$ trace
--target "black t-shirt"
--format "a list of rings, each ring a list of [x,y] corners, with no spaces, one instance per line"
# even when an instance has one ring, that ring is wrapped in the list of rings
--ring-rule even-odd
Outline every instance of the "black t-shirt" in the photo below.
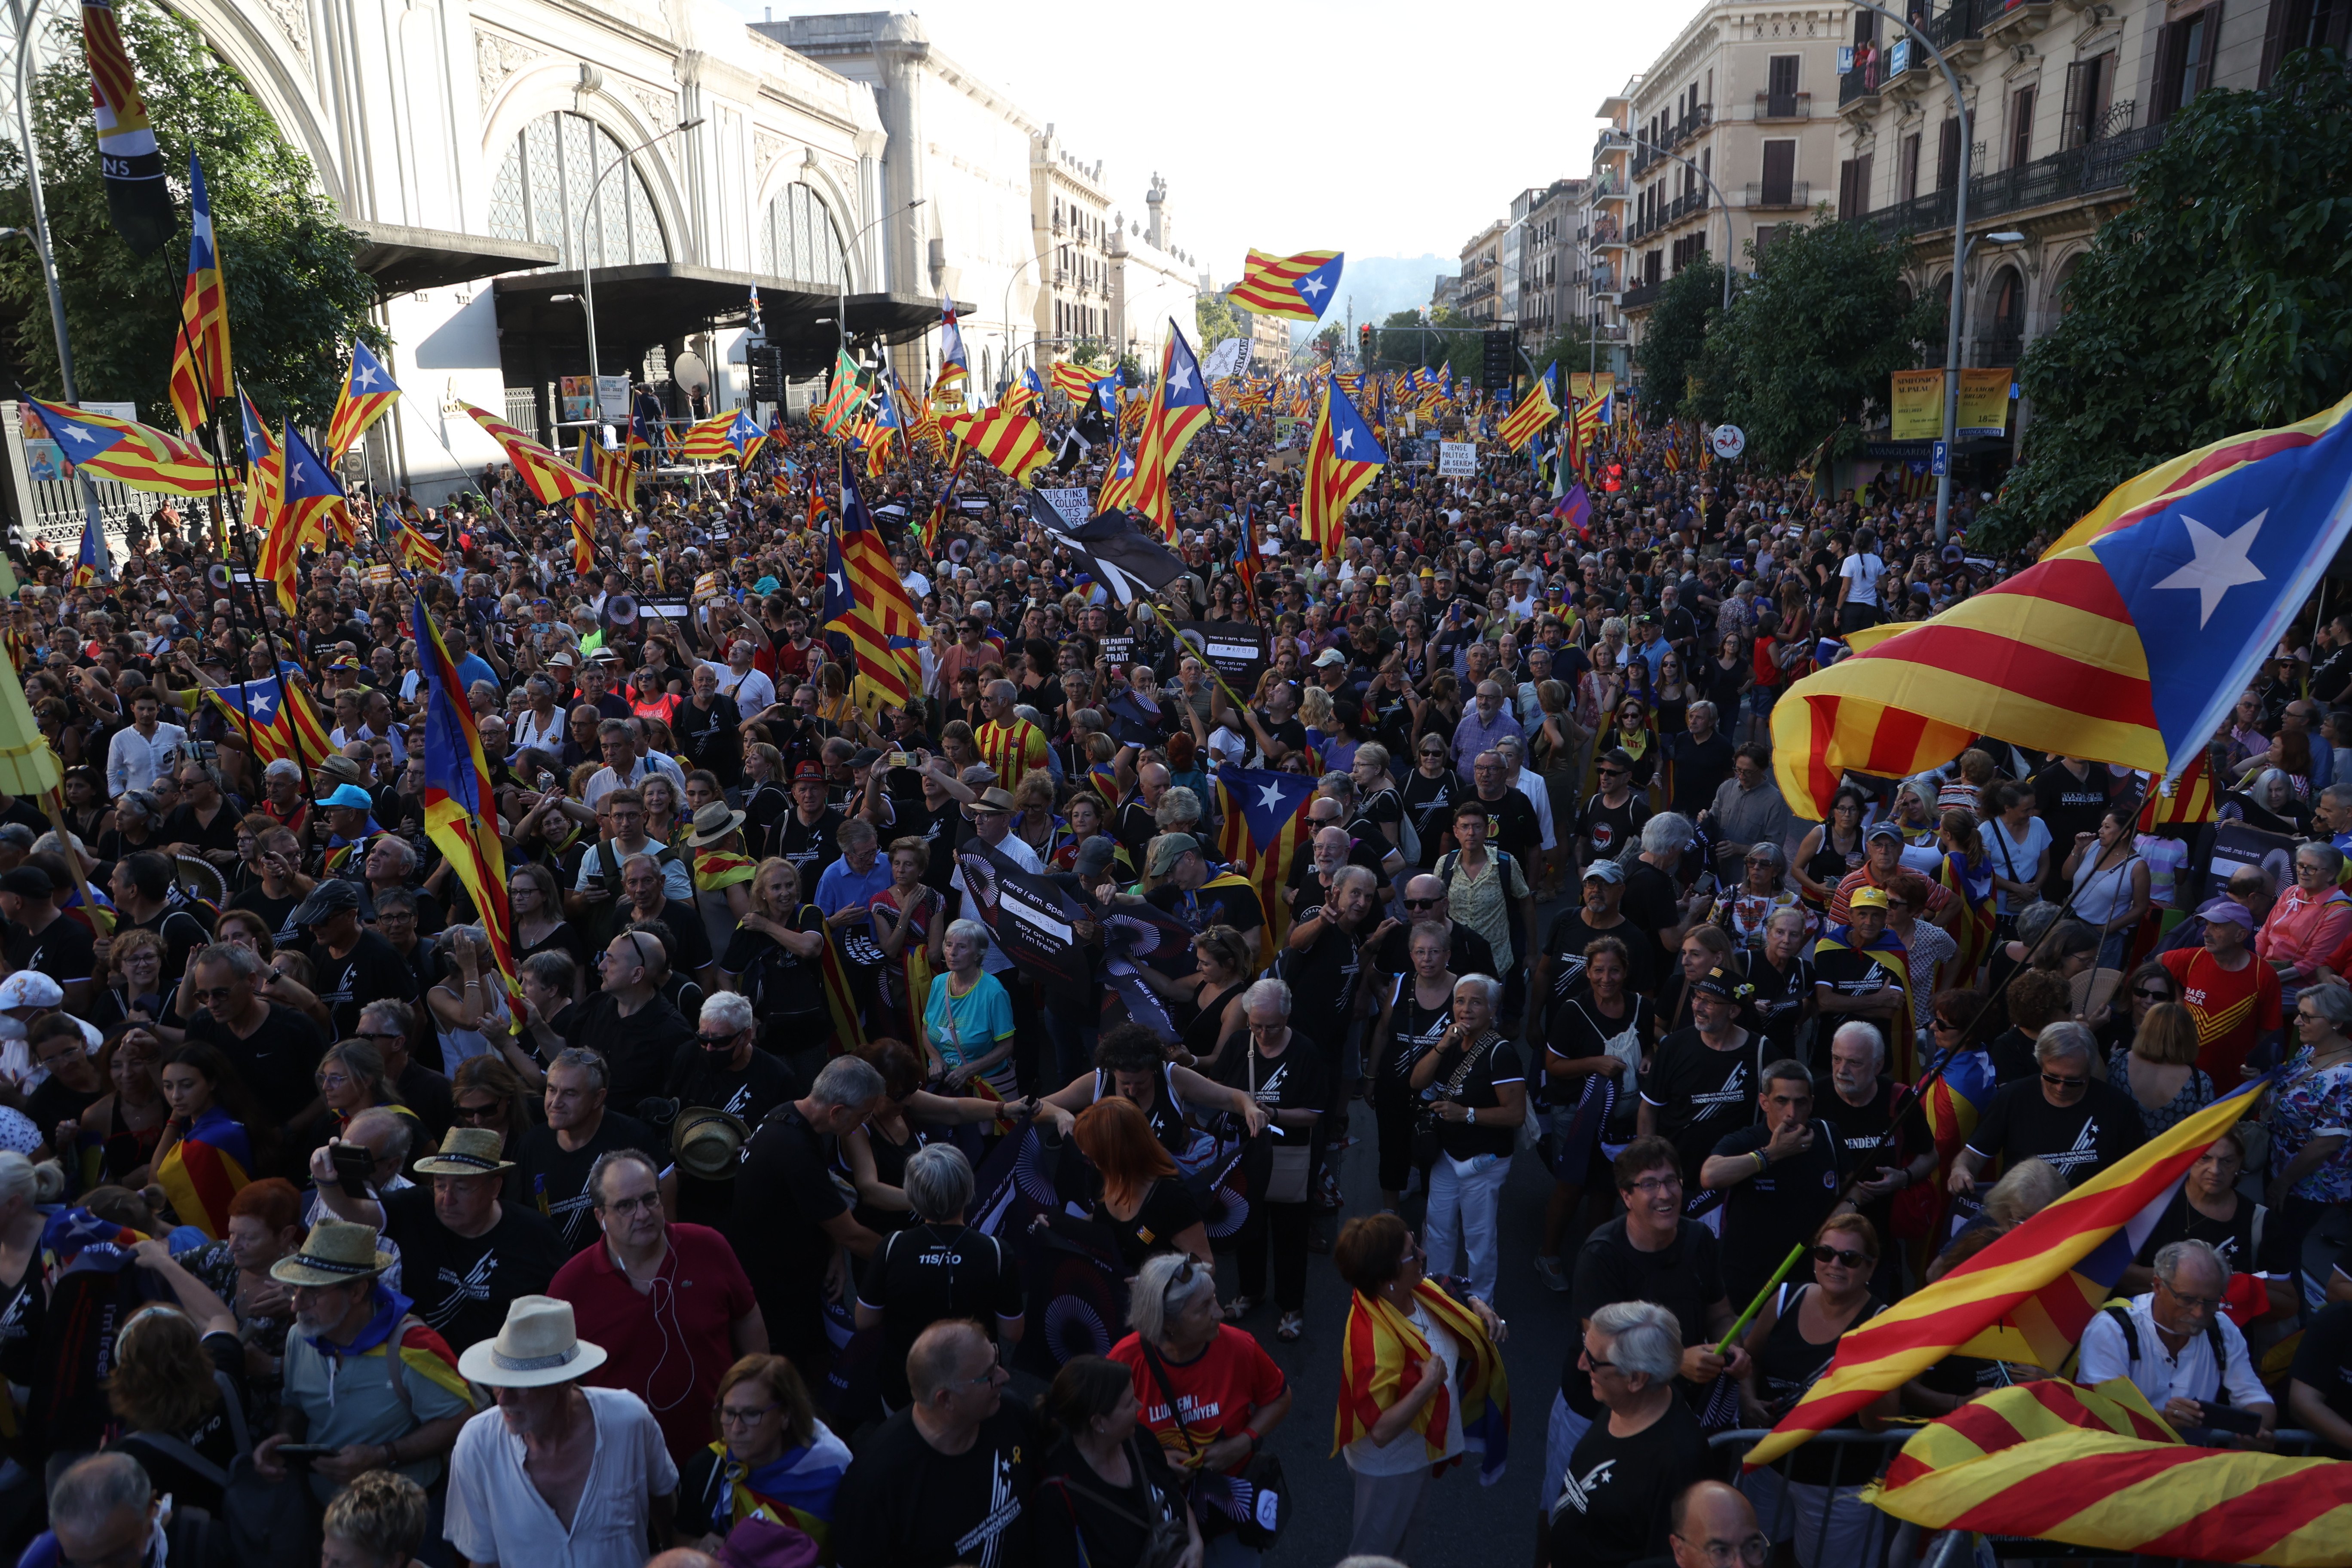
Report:
[[[635,1013],[624,1017],[613,994],[598,990],[560,1015],[556,1026],[568,1045],[594,1050],[605,1058],[608,1070],[607,1104],[632,1114],[645,1099],[660,1094],[680,1047],[692,1045],[696,1031],[668,1001],[657,994]]]
[[[134,1432],[119,1438],[114,1446],[135,1458],[158,1494],[168,1490],[180,1507],[219,1512],[224,1499],[221,1487],[178,1458],[144,1440],[145,1433]],[[240,1451],[225,1401],[216,1401],[192,1428],[167,1433],[222,1470],[227,1469]],[[216,1382],[226,1378],[229,1387],[221,1392],[244,1403],[248,1400],[244,1346],[236,1332],[220,1331],[204,1335],[201,1345],[208,1363],[205,1373]]]
[[[1670,973],[1675,957],[1660,933],[1685,921],[1679,891],[1673,879],[1646,861],[1622,861],[1626,879],[1619,910],[1650,942],[1654,974],[1662,979]]]
[[[79,920],[61,913],[37,934],[12,922],[7,927],[5,952],[12,970],[33,970],[66,984],[89,976],[94,965],[94,933]]]
[[[2324,1307],[2305,1327],[2293,1361],[2291,1377],[2315,1390],[2326,1405],[2340,1418],[2352,1421],[2352,1302],[2336,1302]],[[2352,1458],[2329,1444],[2321,1450],[2336,1458]]]
[[[219,803],[209,826],[200,821],[194,806],[184,803],[173,808],[165,817],[158,835],[165,844],[187,844],[199,855],[211,851],[235,851],[242,816],[225,798]]]
[[[1495,975],[1496,972],[1492,946],[1479,931],[1458,921],[1450,921],[1448,972],[1457,975],[1477,973]],[[1372,953],[1372,967],[1391,975],[1402,974],[1410,969],[1410,943],[1413,925],[1407,923],[1393,927]]]
[[[2043,884],[2046,889],[2063,889],[2065,885],[2061,864],[2080,833],[2095,833],[2107,806],[2109,776],[2103,763],[2091,763],[2085,777],[2078,781],[2063,763],[2055,762],[2031,779],[2037,811],[2050,833],[2053,847]]]
[[[1916,1114],[1906,1118],[1907,1126],[1900,1130],[1890,1124],[1895,1103],[1903,1091],[1890,1079],[1882,1078],[1875,1084],[1873,1100],[1865,1106],[1854,1107],[1840,1097],[1824,1078],[1816,1080],[1828,1091],[1817,1096],[1817,1107],[1836,1131],[1845,1171],[1863,1170],[1866,1179],[1875,1179],[1877,1170],[1904,1167],[1916,1152],[1911,1143],[1918,1120]],[[1893,1196],[1864,1205],[1860,1211],[1876,1226],[1883,1240],[1891,1235]]]
[[[1498,799],[1486,800],[1474,793],[1460,800],[1456,812],[1484,808],[1491,816],[1493,826],[1490,836],[1494,845],[1526,865],[1533,860],[1540,846],[1541,826],[1532,802],[1517,788],[1506,787]]]
[[[1306,950],[1286,950],[1280,970],[1293,991],[1292,1024],[1307,1037],[1322,1044],[1336,1056],[1349,1026],[1363,958],[1358,937],[1377,924],[1377,910],[1368,911],[1354,934],[1328,921]],[[1323,913],[1318,890],[1310,891],[1294,923],[1300,924]]]
[[[1324,1110],[1330,1103],[1328,1070],[1313,1041],[1295,1028],[1289,1044],[1278,1058],[1267,1059],[1247,1041],[1240,1042],[1219,1064],[1215,1080],[1250,1094],[1270,1115],[1276,1110]],[[1296,1127],[1285,1127],[1277,1145],[1294,1147],[1309,1135]]]
[[[186,908],[170,905],[147,921],[137,921],[117,914],[115,933],[118,937],[134,930],[148,930],[159,935],[165,944],[165,960],[162,980],[167,993],[183,976],[189,953],[210,940],[210,920]]]
[[[802,897],[814,898],[819,876],[841,853],[835,836],[844,819],[841,813],[828,805],[814,825],[803,822],[796,805],[775,820],[772,853],[793,862],[799,868]]]
[[[1711,805],[1718,786],[1731,775],[1735,746],[1719,730],[1702,742],[1686,734],[1675,738],[1673,749],[1674,784],[1672,809],[1695,819],[1698,813]]]
[[[268,1016],[253,1034],[241,1039],[215,1020],[208,1009],[200,1009],[187,1026],[187,1037],[217,1048],[280,1127],[287,1126],[316,1096],[314,1077],[328,1043],[314,1022],[306,1015],[275,1002],[268,1004]]]
[[[1673,1401],[1657,1419],[1631,1437],[1615,1437],[1606,1418],[1595,1420],[1574,1447],[1565,1476],[1547,1479],[1551,1568],[1623,1568],[1639,1559],[1665,1557],[1670,1552],[1669,1520],[1673,1500],[1689,1484],[1717,1473],[1696,1416],[1682,1401]]]
[[[969,1448],[958,1455],[943,1455],[928,1444],[914,1425],[911,1410],[899,1410],[859,1444],[835,1498],[831,1542],[839,1568],[948,1568],[961,1563],[978,1568],[1019,1568],[1029,1561],[1026,1508],[1040,1452],[1039,1435],[1027,1405],[1006,1397],[995,1414],[982,1423]]]
[[[742,1069],[730,1068],[727,1057],[707,1051],[691,1039],[677,1049],[661,1092],[685,1108],[697,1107],[719,1110],[739,1118],[748,1128],[758,1128],[772,1110],[798,1097],[804,1089],[780,1058],[755,1047]],[[679,1219],[724,1230],[731,1214],[737,1184],[734,1180],[714,1181],[688,1173],[681,1167],[677,1174]]]
[[[1092,1208],[1091,1218],[1112,1233],[1125,1269],[1131,1275],[1154,1253],[1175,1250],[1175,1238],[1202,1220],[1198,1205],[1180,1180],[1172,1178],[1155,1178],[1135,1216],[1125,1221],[1117,1218],[1098,1196]]]
[[[561,1260],[571,1258],[600,1235],[586,1184],[589,1172],[598,1156],[610,1150],[628,1148],[646,1152],[659,1167],[669,1163],[663,1142],[645,1122],[607,1108],[595,1133],[577,1150],[563,1149],[554,1130],[541,1123],[527,1131],[517,1160],[531,1205],[554,1226],[560,1243]]]
[[[1651,1068],[1642,1082],[1641,1096],[1654,1107],[1658,1131],[1676,1143],[1687,1190],[1696,1193],[1701,1164],[1724,1136],[1756,1121],[1759,1038],[1749,1030],[1738,1049],[1717,1051],[1707,1046],[1696,1027],[1685,1027],[1667,1035],[1660,1043]]]
[[[1722,1266],[1727,1295],[1743,1303],[1753,1299],[1793,1247],[1809,1240],[1837,1203],[1839,1188],[1847,1166],[1838,1131],[1823,1120],[1810,1123],[1814,1135],[1811,1148],[1772,1162],[1769,1167],[1727,1189],[1722,1230]],[[1744,1157],[1763,1149],[1771,1134],[1761,1121],[1725,1135],[1711,1152],[1713,1155]],[[1801,1260],[1788,1278],[1800,1283],[1811,1279],[1811,1260]]]
[[[413,1299],[416,1313],[458,1352],[495,1335],[503,1323],[509,1303],[520,1295],[542,1293],[569,1254],[551,1220],[521,1205],[503,1203],[499,1222],[478,1237],[459,1237],[436,1219],[430,1185],[414,1185],[383,1196],[386,1233],[400,1248],[402,1289]],[[593,1215],[587,1221],[592,1236],[595,1230]]]
[[[1709,1309],[1726,1300],[1717,1238],[1701,1224],[1681,1223],[1670,1246],[1657,1252],[1643,1251],[1629,1241],[1626,1217],[1622,1215],[1591,1232],[1578,1253],[1571,1288],[1571,1335],[1603,1305],[1639,1300],[1663,1306],[1677,1317],[1685,1346],[1707,1342]],[[1570,1408],[1590,1418],[1599,1408],[1591,1394],[1589,1374],[1578,1365],[1581,1340],[1572,1337],[1559,1387]],[[1685,1400],[1696,1408],[1707,1394],[1704,1386],[1685,1386]]]
[[[798,1017],[822,1014],[825,1006],[820,966],[821,953],[803,960],[771,935],[738,926],[719,963],[723,973],[739,977],[737,989],[751,999],[756,1014],[764,1024],[778,1017]],[[803,904],[783,922],[797,933],[822,929],[822,918],[814,904]],[[814,1038],[800,1043],[811,1046],[821,1042]]]
[[[2026,1158],[2038,1156],[2054,1168],[2071,1189],[2132,1152],[2146,1142],[2145,1125],[2135,1100],[2109,1084],[2093,1079],[2075,1105],[2063,1108],[2049,1104],[2038,1075],[2000,1087],[1967,1145],[1980,1156],[2000,1155],[2005,1169]]]
[[[831,1255],[832,1243],[823,1225],[850,1206],[828,1173],[834,1157],[830,1140],[817,1133],[790,1101],[777,1107],[758,1126],[741,1152],[736,1181],[740,1191],[760,1194],[757,1202],[738,1204],[726,1233],[751,1281],[779,1352],[794,1357],[821,1356],[825,1347],[820,1315],[819,1285]]]
[[[1018,1262],[997,1239],[966,1226],[950,1227],[921,1224],[889,1233],[864,1267],[857,1291],[859,1304],[882,1313],[883,1350],[879,1366],[884,1397],[892,1410],[908,1404],[910,1394],[906,1373],[907,1355],[921,1331],[942,1319],[965,1318],[979,1323],[993,1337],[997,1320],[1017,1320],[1023,1315],[1024,1300]]]
[[[1517,1127],[1495,1112],[1500,1104],[1498,1088],[1517,1084],[1526,1092],[1529,1084],[1517,1047],[1497,1035],[1486,1048],[1440,1048],[1433,1076],[1423,1099],[1447,1098],[1474,1110],[1490,1113],[1476,1122],[1439,1121],[1437,1136],[1441,1152],[1455,1160],[1467,1161],[1486,1153],[1507,1159],[1514,1150]],[[1475,1054],[1475,1061],[1458,1090],[1447,1091],[1455,1073],[1461,1070],[1465,1054]]]
[[[740,730],[741,716],[733,700],[722,692],[714,698],[711,708],[706,711],[690,700],[679,704],[672,712],[670,725],[680,760],[690,768],[709,769],[725,787],[733,788],[740,780],[742,749]]]
[[[1146,1431],[1131,1433],[1126,1447],[1130,1479],[1125,1488],[1116,1488],[1097,1473],[1066,1436],[1045,1457],[1039,1486],[1031,1506],[1030,1561],[1037,1568],[1085,1568],[1142,1562],[1151,1527],[1164,1521],[1176,1522],[1181,1536],[1187,1484],[1171,1470],[1169,1455]]]
[[[253,912],[270,925],[273,942],[278,945],[293,944],[300,933],[292,927],[291,915],[301,900],[299,895],[290,889],[283,898],[270,898],[258,882],[232,897],[227,908]]]
[[[1624,802],[1611,807],[1598,791],[1587,800],[1575,825],[1575,834],[1591,842],[1595,859],[1615,858],[1637,838],[1651,812],[1643,792],[1629,790]]]
[[[2289,1244],[2291,1227],[2279,1226],[2263,1206],[2239,1194],[2234,1212],[2229,1220],[2216,1220],[2191,1206],[2185,1190],[2177,1192],[2143,1244],[2134,1262],[2152,1268],[2157,1254],[2164,1247],[2183,1239],[2203,1240],[2213,1247],[2231,1271],[2284,1278],[2292,1274],[2299,1260]]]
[[[1755,990],[1748,1003],[1771,1047],[1770,1055],[1775,1058],[1796,1055],[1795,1035],[1804,1020],[1806,1005],[1813,1000],[1817,974],[1811,960],[1801,952],[1794,957],[1786,970],[1776,968],[1759,950],[1748,952],[1746,973]]]
[[[362,930],[352,949],[340,959],[331,955],[323,942],[312,940],[304,947],[314,967],[316,996],[330,1009],[338,1040],[356,1036],[361,1011],[370,1002],[388,998],[415,1003],[420,992],[415,969],[385,938],[372,931]]]
[[[1642,930],[1624,921],[1604,930],[1591,926],[1581,905],[1568,909],[1556,918],[1547,937],[1544,951],[1554,962],[1550,1000],[1555,1003],[1585,989],[1585,950],[1598,936],[1612,936],[1623,942],[1627,948],[1628,991],[1654,998],[1657,989],[1656,945]]]
[[[1418,866],[1425,871],[1433,866],[1440,851],[1440,837],[1451,829],[1455,806],[1464,792],[1456,774],[1449,767],[1433,779],[1414,768],[1402,784],[1402,808],[1413,823],[1420,848]]]

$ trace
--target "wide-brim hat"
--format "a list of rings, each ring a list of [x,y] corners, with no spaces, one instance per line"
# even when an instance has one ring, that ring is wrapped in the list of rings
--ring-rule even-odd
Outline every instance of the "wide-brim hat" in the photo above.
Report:
[[[414,1162],[413,1168],[418,1174],[464,1176],[490,1175],[512,1168],[512,1162],[502,1159],[504,1137],[495,1130],[478,1127],[454,1127],[445,1135],[437,1152]]]
[[[298,928],[323,923],[341,910],[356,910],[361,906],[357,889],[350,882],[336,879],[326,879],[318,882],[292,914],[291,923]]]
[[[735,1175],[740,1152],[750,1136],[750,1128],[741,1119],[723,1110],[704,1107],[681,1108],[671,1126],[672,1153],[680,1171],[702,1180],[730,1180]]]
[[[695,811],[691,823],[692,829],[688,841],[690,847],[699,847],[716,843],[739,831],[748,819],[746,812],[731,809],[722,802],[712,802]]]
[[[975,810],[1013,813],[1016,804],[1012,795],[1001,787],[992,786],[982,791],[971,804],[971,808]]]
[[[572,1303],[542,1295],[524,1295],[511,1300],[505,1321],[494,1338],[475,1344],[460,1354],[458,1371],[469,1382],[491,1387],[538,1387],[575,1381],[604,1363],[608,1355],[602,1347],[579,1339]]]
[[[337,752],[323,759],[316,770],[318,773],[352,784],[363,782],[364,774],[355,760]]]
[[[291,1285],[319,1288],[342,1285],[374,1277],[394,1265],[394,1256],[379,1248],[377,1230],[367,1226],[323,1216],[310,1231],[299,1251],[272,1264],[269,1272],[273,1279]]]

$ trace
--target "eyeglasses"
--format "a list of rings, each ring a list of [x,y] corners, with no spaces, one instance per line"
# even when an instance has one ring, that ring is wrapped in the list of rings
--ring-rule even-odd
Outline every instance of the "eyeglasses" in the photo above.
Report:
[[[452,1106],[453,1120],[472,1122],[478,1122],[502,1117],[506,1110],[504,1102],[494,1100],[489,1102],[470,1105],[459,1103]]]
[[[227,1000],[233,994],[233,988],[229,986],[205,988],[191,986],[190,991],[194,999],[201,1003],[217,1000]]]
[[[1402,900],[1404,907],[1408,909],[1426,909],[1433,907],[1442,900],[1438,899],[1408,899]]]
[[[746,1426],[754,1426],[782,1407],[780,1402],[750,1408],[726,1405],[722,1404],[717,1408],[718,1418],[722,1425]]]
[[[719,1035],[698,1034],[697,1038],[700,1046],[706,1049],[714,1050],[728,1049],[731,1047],[739,1037],[737,1032]]]
[[[1580,1352],[1580,1359],[1588,1370],[1595,1372],[1605,1369],[1615,1370],[1618,1363],[1594,1355],[1587,1349]]]
[[[2192,1295],[2180,1292],[2168,1281],[2158,1277],[2158,1281],[2179,1305],[2187,1310],[2199,1312],[2215,1310],[2223,1304],[2224,1297]]]
[[[1955,1022],[1939,1017],[1932,1020],[1931,1027],[1937,1030],[1956,1030],[1963,1026]]]
[[[607,1212],[623,1215],[656,1209],[660,1202],[660,1195],[657,1190],[635,1197],[611,1200],[600,1205]]]
[[[2039,1076],[2045,1084],[2063,1089],[2080,1089],[2085,1088],[2089,1080],[2087,1077],[2068,1077],[2044,1072]]]
[[[1759,1564],[1769,1562],[1772,1552],[1771,1542],[1759,1531],[1737,1542],[1710,1539],[1700,1544],[1675,1534],[1673,1539],[1685,1543],[1700,1545],[1709,1563],[1727,1565],[1735,1563]]]
[[[1654,1195],[1669,1191],[1681,1191],[1684,1186],[1683,1179],[1678,1175],[1658,1177],[1646,1177],[1631,1184],[1631,1190],[1648,1195]]]
[[[1811,1247],[1811,1257],[1816,1264],[1838,1263],[1849,1268],[1860,1268],[1866,1264],[1874,1264],[1874,1259],[1868,1254],[1856,1250],[1834,1247],[1822,1243]]]

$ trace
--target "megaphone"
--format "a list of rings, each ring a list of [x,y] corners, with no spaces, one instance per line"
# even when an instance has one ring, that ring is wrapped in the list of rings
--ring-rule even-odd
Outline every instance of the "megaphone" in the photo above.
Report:
[[[635,600],[630,595],[623,594],[607,596],[600,617],[606,627],[624,631],[634,626],[639,617],[639,610]]]
[[[215,590],[225,593],[228,591],[233,584],[230,569],[226,563],[215,562],[207,570],[206,575],[209,584]]]

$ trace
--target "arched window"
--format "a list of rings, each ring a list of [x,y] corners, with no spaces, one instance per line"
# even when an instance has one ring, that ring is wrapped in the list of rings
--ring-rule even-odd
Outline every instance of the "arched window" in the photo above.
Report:
[[[786,186],[768,204],[760,226],[762,275],[790,281],[815,284],[828,289],[840,288],[842,279],[841,254],[834,226],[815,189],[797,183]]]
[[[577,268],[584,222],[586,264],[599,267],[667,261],[670,256],[649,187],[639,170],[608,174],[625,152],[613,135],[583,115],[558,110],[526,125],[508,149],[494,184],[488,227],[493,237],[551,244],[558,249],[560,268]],[[590,214],[592,188],[598,210]]]
[[[2054,317],[2063,317],[2072,310],[2068,289],[2084,253],[2078,251],[2068,258],[2060,269],[2051,292],[2049,310]]]
[[[2014,336],[2021,334],[2023,329],[2024,296],[2021,276],[2014,267],[2004,267],[1996,277],[1992,292],[1991,331],[1995,335]]]

